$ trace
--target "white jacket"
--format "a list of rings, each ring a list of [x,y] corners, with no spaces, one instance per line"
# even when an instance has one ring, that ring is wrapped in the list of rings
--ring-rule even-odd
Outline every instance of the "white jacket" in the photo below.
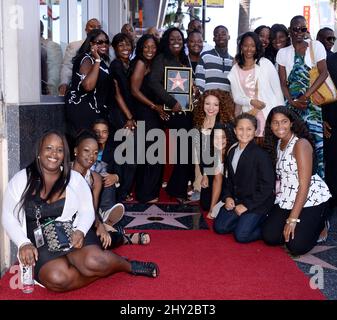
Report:
[[[77,172],[72,170],[70,180],[66,189],[65,204],[63,210],[62,215],[55,220],[61,221],[70,221],[76,212],[76,217],[73,224],[75,230],[79,230],[86,234],[94,222],[95,214],[93,206],[92,195],[89,187],[83,177]],[[19,248],[21,245],[31,241],[27,238],[26,221],[26,217],[23,207],[18,213],[19,205],[18,204],[20,200],[27,183],[27,178],[26,169],[23,169],[16,174],[9,182],[3,199],[2,218],[2,224],[9,237]],[[21,223],[19,222],[18,216],[20,217]]]
[[[259,62],[259,65],[255,64],[255,83],[258,83],[258,100],[262,101],[266,104],[266,108],[261,109],[266,119],[271,109],[276,106],[283,105],[285,103],[282,91],[278,74],[273,64],[266,58],[262,57]],[[250,102],[252,98],[248,97],[245,93],[241,85],[238,71],[240,67],[236,63],[232,68],[228,76],[228,78],[231,84],[231,90],[234,101],[236,104],[242,106],[242,112],[249,112],[253,108]]]

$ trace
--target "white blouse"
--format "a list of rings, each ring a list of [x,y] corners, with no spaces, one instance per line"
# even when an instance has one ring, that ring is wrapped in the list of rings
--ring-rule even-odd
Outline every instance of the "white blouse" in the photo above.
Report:
[[[292,210],[299,187],[298,169],[296,160],[293,156],[293,149],[299,138],[293,135],[293,136],[283,152],[280,148],[280,139],[277,146],[277,157],[276,170],[277,178],[280,182],[279,192],[277,192],[275,202],[277,204],[283,209]],[[311,182],[307,200],[304,205],[304,207],[316,206],[327,201],[331,196],[328,187],[321,177],[316,174],[311,177]]]
[[[82,231],[85,235],[93,224],[95,217],[92,196],[90,189],[83,177],[77,172],[72,170],[69,183],[66,188],[65,204],[63,210],[62,215],[55,220],[61,221],[70,221],[75,213],[76,217],[73,223],[74,229]],[[26,169],[24,169],[15,174],[14,176],[9,182],[3,199],[2,216],[2,224],[10,239],[19,247],[24,243],[30,242],[27,236],[26,223],[26,217],[23,207],[19,212],[18,210],[20,206],[19,203],[27,183],[27,178]]]
[[[262,57],[260,60],[259,65],[255,64],[255,70],[254,89],[257,85],[257,96],[256,98],[265,103],[266,107],[262,109],[265,119],[266,119],[271,109],[276,106],[284,105],[285,101],[283,95],[278,74],[273,64],[267,59]],[[236,63],[232,68],[228,76],[228,78],[231,84],[231,91],[233,96],[234,102],[238,105],[242,106],[242,112],[249,112],[253,107],[250,103],[252,98],[248,97],[240,82],[240,74],[239,76],[240,67]]]
[[[295,50],[293,45],[280,49],[277,54],[276,59],[277,64],[285,67],[287,76],[288,77],[292,70],[294,64]],[[312,44],[314,55],[316,61],[311,61],[310,49],[309,45],[306,50],[304,59],[307,66],[311,68],[316,65],[320,61],[326,59],[326,51],[324,47],[321,42],[313,40]]]

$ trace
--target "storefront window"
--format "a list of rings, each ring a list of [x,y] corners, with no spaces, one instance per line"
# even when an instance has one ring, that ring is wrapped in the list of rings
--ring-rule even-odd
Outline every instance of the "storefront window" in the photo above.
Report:
[[[40,0],[41,52],[41,94],[44,95],[59,96],[60,74],[65,48],[69,42],[81,39],[82,37],[82,0]]]

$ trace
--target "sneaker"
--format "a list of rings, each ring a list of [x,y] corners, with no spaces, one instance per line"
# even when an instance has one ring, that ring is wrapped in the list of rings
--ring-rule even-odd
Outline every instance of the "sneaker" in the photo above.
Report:
[[[111,208],[105,211],[102,211],[101,213],[104,224],[105,223],[111,226],[113,226],[123,218],[125,212],[125,208],[123,204],[121,203],[117,203]]]

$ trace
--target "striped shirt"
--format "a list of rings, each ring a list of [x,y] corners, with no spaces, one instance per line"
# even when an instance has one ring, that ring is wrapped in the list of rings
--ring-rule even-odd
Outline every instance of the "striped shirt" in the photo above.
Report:
[[[202,93],[207,90],[212,89],[220,89],[225,91],[230,92],[230,83],[228,79],[228,74],[231,69],[233,62],[233,58],[227,53],[224,55],[220,53],[214,49],[201,54],[199,63],[196,68],[196,84],[199,89]]]

